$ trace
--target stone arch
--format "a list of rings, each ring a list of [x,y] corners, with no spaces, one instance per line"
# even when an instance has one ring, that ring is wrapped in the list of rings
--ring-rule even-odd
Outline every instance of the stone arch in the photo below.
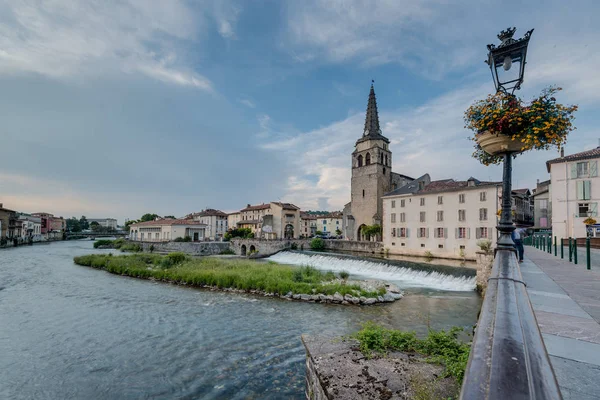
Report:
[[[250,245],[250,246],[249,250],[251,254],[255,252],[257,252],[256,247],[254,245]]]
[[[366,239],[365,238],[362,232],[362,228],[366,226],[365,224],[361,224],[358,228],[357,232],[357,236],[356,237],[358,241],[362,241]]]
[[[367,153],[365,159],[365,165],[370,165],[371,161],[371,158],[370,153]]]
[[[284,238],[287,239],[293,239],[294,235],[294,229],[292,224],[287,224],[285,227],[284,234]]]
[[[247,252],[247,250],[246,245],[241,245],[241,247],[240,251],[242,256],[246,256]]]
[[[361,155],[359,155],[357,159],[358,159],[358,167],[362,167],[363,165],[363,156]]]

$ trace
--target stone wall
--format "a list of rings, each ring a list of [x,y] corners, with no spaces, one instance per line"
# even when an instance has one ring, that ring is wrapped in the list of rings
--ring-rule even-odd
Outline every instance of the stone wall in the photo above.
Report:
[[[382,242],[355,241],[339,240],[325,240],[325,249],[333,251],[348,251],[353,252],[374,253],[378,253],[382,252],[384,248]]]
[[[483,297],[487,288],[488,280],[491,274],[492,266],[493,266],[494,254],[480,251],[476,252],[477,271],[476,278],[476,284],[477,290]]]
[[[181,252],[191,255],[203,256],[220,254],[224,250],[230,248],[230,242],[177,242],[151,243],[145,242],[141,244],[145,252],[149,252],[152,245],[154,246],[154,252],[160,253]]]

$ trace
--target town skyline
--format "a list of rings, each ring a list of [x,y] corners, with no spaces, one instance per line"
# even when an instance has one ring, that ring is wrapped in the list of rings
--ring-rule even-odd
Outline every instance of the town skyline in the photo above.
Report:
[[[522,97],[528,98],[550,83],[563,87],[560,102],[580,104],[575,130],[566,145],[566,155],[596,147],[600,136],[595,127],[599,119],[594,112],[600,101],[600,83],[595,75],[600,39],[591,17],[599,6],[582,1],[579,7],[540,7],[541,1],[520,6],[521,14],[507,8],[482,21],[473,4],[454,5],[452,22],[442,23],[449,8],[424,2],[407,7],[382,4],[366,8],[351,1],[345,11],[317,2],[301,6],[288,3],[265,12],[236,2],[214,2],[203,11],[184,1],[141,8],[127,2],[125,9],[107,7],[95,10],[96,19],[86,15],[85,5],[79,11],[66,7],[42,11],[11,4],[0,25],[7,33],[1,41],[0,78],[4,88],[0,101],[5,114],[4,157],[0,157],[0,200],[7,208],[30,212],[43,211],[64,216],[113,217],[121,221],[149,213],[178,216],[208,208],[232,212],[251,204],[275,201],[292,202],[302,209],[341,210],[350,199],[350,152],[362,131],[370,81],[375,79],[382,130],[394,154],[393,171],[416,178],[427,172],[434,178],[501,180],[501,167],[483,167],[469,157],[473,149],[461,117],[469,104],[493,91],[485,64],[485,47],[506,24],[517,26],[518,34],[535,27]],[[533,188],[537,179],[548,180],[544,162],[557,156],[555,152],[532,152],[514,161],[514,188]],[[273,12],[286,16],[273,26],[258,28],[249,22],[268,20]],[[137,31],[128,30],[127,17],[139,20]],[[70,35],[69,43],[57,39],[59,31]],[[339,24],[328,28],[327,19],[334,15]]]

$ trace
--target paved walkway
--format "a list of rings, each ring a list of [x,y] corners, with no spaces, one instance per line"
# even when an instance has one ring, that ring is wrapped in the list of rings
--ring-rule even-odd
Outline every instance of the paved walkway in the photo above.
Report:
[[[583,400],[600,399],[600,268],[585,269],[585,263],[576,265],[526,245],[525,250],[525,262],[521,264],[521,270],[541,332],[561,389],[564,400],[574,399]]]

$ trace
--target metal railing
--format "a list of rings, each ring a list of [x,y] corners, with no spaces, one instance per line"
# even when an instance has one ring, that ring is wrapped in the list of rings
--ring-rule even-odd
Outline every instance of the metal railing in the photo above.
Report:
[[[493,400],[518,399],[563,399],[561,395],[528,295],[515,254],[509,250],[497,251],[474,337],[460,398],[464,400],[485,399]]]
[[[524,239],[524,244],[534,247],[540,250],[545,251],[557,257],[560,255],[561,259],[565,259],[565,241],[566,243],[567,251],[566,255],[569,261],[577,265],[579,260],[578,251],[578,240],[580,244],[584,243],[586,267],[589,271],[591,268],[591,242],[590,237],[582,238],[577,239],[577,238],[560,239],[560,244],[558,239],[555,235],[553,239],[550,234],[535,234]]]

